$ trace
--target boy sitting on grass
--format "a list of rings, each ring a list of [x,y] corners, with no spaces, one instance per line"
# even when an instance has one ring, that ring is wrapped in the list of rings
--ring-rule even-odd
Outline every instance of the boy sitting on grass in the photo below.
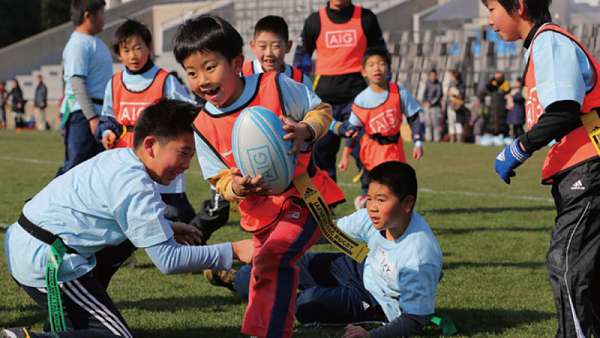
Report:
[[[314,323],[351,323],[367,321],[379,321],[388,322],[385,326],[368,331],[359,326],[347,325],[343,338],[375,337],[407,337],[417,335],[429,321],[435,310],[435,296],[442,269],[442,253],[436,238],[425,219],[413,210],[416,202],[417,192],[417,181],[414,169],[410,165],[399,162],[386,162],[375,167],[369,173],[367,207],[337,221],[337,226],[354,238],[368,243],[369,251],[365,264],[360,264],[342,253],[305,253],[299,262],[300,276],[299,288],[303,291],[297,297],[296,319],[303,324]],[[244,266],[236,273],[233,287],[240,296],[246,297],[250,275],[250,266]]]

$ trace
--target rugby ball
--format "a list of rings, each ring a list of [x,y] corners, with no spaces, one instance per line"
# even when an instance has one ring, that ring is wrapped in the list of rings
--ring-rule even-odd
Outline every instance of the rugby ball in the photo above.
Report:
[[[288,188],[293,178],[295,166],[295,156],[287,154],[292,146],[291,141],[282,140],[285,133],[282,122],[275,113],[261,106],[253,106],[243,110],[236,120],[232,133],[232,147],[233,155],[236,165],[244,176],[248,175],[252,177],[261,175],[267,186],[274,194],[280,194]]]

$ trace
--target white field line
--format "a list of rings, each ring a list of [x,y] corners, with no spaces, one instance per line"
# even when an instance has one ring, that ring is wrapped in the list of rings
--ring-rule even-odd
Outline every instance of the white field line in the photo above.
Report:
[[[420,188],[418,192],[427,193],[440,194],[457,195],[475,197],[491,197],[518,200],[540,201],[547,202],[553,202],[552,198],[547,198],[534,196],[516,195],[484,192],[462,191],[443,191],[426,188]],[[59,165],[63,162],[25,158],[0,156],[0,160],[15,161],[37,164],[46,164]],[[359,187],[358,183],[344,182],[338,182],[337,184],[342,187]],[[200,170],[188,170],[187,173],[195,175],[201,175]]]
[[[7,156],[0,156],[0,160],[3,161],[9,161],[22,162],[36,164],[46,164],[59,165],[63,164],[63,162],[47,160],[34,159],[28,158],[9,157]]]

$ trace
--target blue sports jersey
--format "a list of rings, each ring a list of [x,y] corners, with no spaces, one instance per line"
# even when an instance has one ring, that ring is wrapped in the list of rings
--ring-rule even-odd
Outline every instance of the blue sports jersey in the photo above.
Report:
[[[91,271],[96,262],[94,254],[105,247],[117,245],[128,239],[137,247],[142,248],[150,247],[164,242],[173,237],[172,225],[163,215],[165,208],[155,183],[146,171],[144,165],[131,149],[117,149],[104,152],[81,164],[50,182],[46,187],[25,204],[23,213],[31,222],[61,238],[65,244],[76,250],[80,254],[66,254],[59,271],[59,281],[62,282],[76,279]],[[13,224],[7,231],[4,242],[4,251],[10,273],[21,284],[33,287],[45,287],[44,279],[48,245],[31,236],[17,224]]]
[[[140,92],[148,88],[152,83],[160,67],[155,65],[147,71],[141,74],[132,74],[126,68],[123,72],[122,80],[127,90]],[[164,97],[170,99],[175,99],[195,104],[194,100],[187,90],[173,75],[169,75],[165,81],[164,92]],[[104,103],[101,115],[115,117],[113,109],[112,86],[112,77],[106,85],[104,96]],[[160,193],[180,193],[185,191],[185,187],[184,174],[181,174],[168,186],[158,184]]]
[[[82,109],[76,100],[72,101],[68,98],[74,95],[71,85],[71,79],[74,75],[86,78],[86,87],[89,98],[102,99],[103,97],[105,88],[113,73],[111,53],[105,43],[98,37],[85,34],[74,31],[71,35],[63,51],[63,63],[64,73],[63,78],[65,83],[64,94],[65,98],[61,106],[61,113],[65,114],[68,104],[71,112]],[[95,111],[99,116],[102,107],[96,104]]]
[[[277,78],[281,95],[287,116],[293,120],[297,121],[301,121],[308,112],[312,110],[321,103],[321,99],[309,88],[302,84],[298,83],[290,78],[279,74]],[[217,175],[218,173],[227,168],[220,159],[216,156],[211,148],[195,133],[196,152],[203,176],[207,180]],[[245,77],[245,87],[240,97],[229,106],[218,108],[213,105],[209,102],[206,103],[204,108],[214,115],[225,114],[239,109],[251,101],[258,85],[259,75]]]
[[[252,61],[252,65],[254,73],[255,74],[263,73],[264,71],[260,62],[257,58]],[[305,73],[302,79],[303,80],[303,84],[312,90],[313,89],[313,85],[311,79]],[[284,69],[286,69],[282,73],[291,78],[292,78],[292,66],[288,65],[289,64],[284,64]]]
[[[559,33],[551,31],[545,31],[533,40],[532,46],[525,52],[525,61],[529,60],[529,55],[533,50],[533,61],[535,68],[536,89],[541,105],[545,109],[551,104],[558,101],[571,100],[582,104],[586,92],[590,90],[596,81],[594,71],[585,53],[577,44],[567,37]]]
[[[362,209],[337,221],[337,226],[353,237],[367,243],[369,252],[365,262],[363,280],[365,287],[373,296],[381,306],[388,320],[392,321],[403,313],[418,315],[432,315],[435,311],[435,301],[436,291],[442,268],[442,253],[436,238],[424,218],[414,211],[410,222],[403,235],[394,241],[387,240],[383,234],[374,228],[368,214],[367,209]]]
[[[354,104],[367,109],[374,108],[384,103],[388,97],[388,90],[380,93],[376,92],[369,86],[355,97]],[[407,89],[400,85],[398,85],[401,99],[401,108],[403,113],[406,117],[410,117],[422,111],[422,107],[420,105]],[[359,127],[363,126],[360,120],[352,111],[348,122],[355,126]]]

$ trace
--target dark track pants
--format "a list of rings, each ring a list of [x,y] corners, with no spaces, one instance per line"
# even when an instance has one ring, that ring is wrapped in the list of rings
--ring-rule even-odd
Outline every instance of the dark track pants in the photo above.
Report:
[[[88,120],[86,118],[81,110],[70,113],[68,120],[65,124],[64,145],[65,143],[65,158],[63,166],[59,168],[56,176],[59,176],[71,169],[78,164],[92,158],[103,150],[102,145],[96,141],[95,137],[92,135]]]
[[[300,286],[302,290],[298,297],[296,311],[297,320],[303,324],[310,323],[349,323],[363,321],[387,321],[386,317],[378,303],[364,287],[363,278],[364,265],[358,263],[343,253],[306,253],[299,262],[300,272]]]
[[[593,160],[578,166],[558,176],[551,188],[557,210],[557,215],[546,260],[558,315],[558,324],[557,337],[600,337],[600,160]]]
[[[59,334],[59,338],[79,338],[122,337],[133,337],[127,324],[106,292],[105,288],[89,273],[75,280],[61,284],[61,297],[68,330]],[[47,294],[44,288],[36,288],[20,285],[25,291],[43,310],[47,312]],[[32,337],[53,337],[51,333],[34,333]]]

